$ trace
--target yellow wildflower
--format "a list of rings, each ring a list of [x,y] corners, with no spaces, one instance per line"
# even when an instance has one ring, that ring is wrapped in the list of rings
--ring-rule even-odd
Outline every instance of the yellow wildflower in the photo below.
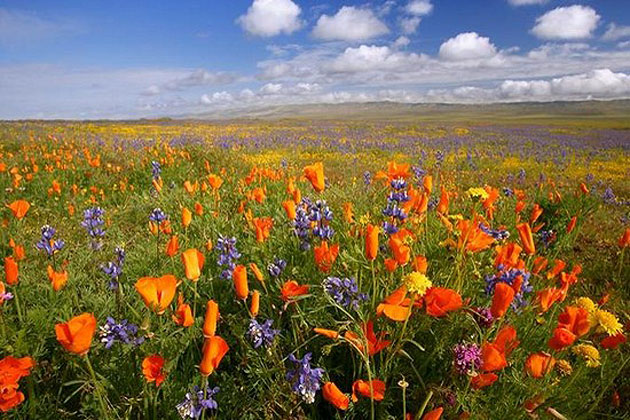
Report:
[[[601,309],[597,309],[593,314],[593,324],[598,326],[598,330],[606,332],[610,337],[622,332],[623,328],[622,324],[618,320],[615,315],[607,311]]]
[[[576,304],[577,306],[586,310],[591,314],[595,312],[597,310],[597,306],[590,298],[586,297],[581,297],[576,300]]]
[[[476,187],[474,188],[469,188],[467,192],[470,197],[473,198],[481,198],[482,200],[486,200],[489,196],[485,189],[480,187]]]
[[[570,362],[564,359],[561,359],[556,361],[555,367],[558,372],[563,376],[568,376],[572,374],[573,370],[572,366],[571,366]]]
[[[404,283],[407,288],[409,292],[416,294],[418,296],[424,296],[428,288],[432,287],[432,283],[427,277],[427,276],[419,272],[415,271],[404,277]]]
[[[586,344],[578,344],[572,348],[572,352],[576,355],[583,357],[585,359],[587,367],[598,367],[601,365],[600,360],[600,354],[598,350],[594,346]]]

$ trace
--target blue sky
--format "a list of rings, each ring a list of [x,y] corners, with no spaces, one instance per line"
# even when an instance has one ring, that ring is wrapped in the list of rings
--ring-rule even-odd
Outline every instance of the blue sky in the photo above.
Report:
[[[155,1],[0,1],[0,118],[125,118],[203,113],[223,114],[233,110],[285,104],[356,102],[382,100],[406,102],[453,102],[542,101],[565,99],[606,99],[630,97],[630,4],[625,0],[572,1],[550,0],[400,0],[358,1],[256,0]]]

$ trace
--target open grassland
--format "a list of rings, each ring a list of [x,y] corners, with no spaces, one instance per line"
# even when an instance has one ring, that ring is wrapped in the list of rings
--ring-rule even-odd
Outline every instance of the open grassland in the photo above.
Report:
[[[630,131],[622,119],[571,119],[511,121],[422,121],[402,116],[397,122],[309,120],[206,122],[191,121],[95,122],[18,122],[0,124],[0,257],[4,260],[0,291],[0,410],[11,419],[63,418],[378,419],[604,419],[628,419],[630,391],[627,334],[630,315]]]

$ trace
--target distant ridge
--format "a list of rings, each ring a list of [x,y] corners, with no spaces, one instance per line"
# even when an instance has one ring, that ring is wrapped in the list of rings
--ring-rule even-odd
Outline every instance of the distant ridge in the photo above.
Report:
[[[630,99],[602,101],[595,100],[579,101],[532,102],[476,104],[427,103],[370,102],[360,103],[283,105],[250,108],[235,109],[173,117],[177,119],[201,120],[250,119],[273,120],[279,119],[350,120],[406,120],[410,119],[435,120],[455,119],[460,120],[541,120],[558,118],[563,119],[595,119],[630,120]]]

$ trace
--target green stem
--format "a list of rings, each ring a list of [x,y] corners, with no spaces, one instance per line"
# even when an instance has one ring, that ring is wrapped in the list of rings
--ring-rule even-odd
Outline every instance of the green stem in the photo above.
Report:
[[[429,402],[433,395],[433,391],[429,391],[429,392],[422,405],[415,417],[415,420],[419,420],[424,413],[425,410]]]
[[[109,412],[101,391],[100,384],[98,381],[94,370],[87,354],[84,357],[90,374],[94,385],[95,392],[99,401],[101,408],[102,414],[104,419],[109,419]]]

